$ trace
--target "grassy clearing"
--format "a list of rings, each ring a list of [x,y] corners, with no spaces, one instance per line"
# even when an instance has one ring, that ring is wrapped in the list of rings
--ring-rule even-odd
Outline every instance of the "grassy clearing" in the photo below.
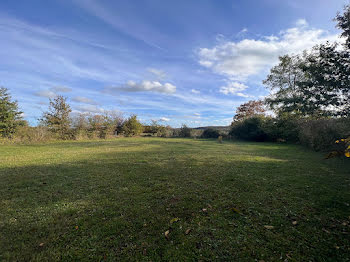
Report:
[[[350,257],[350,165],[338,159],[326,161],[318,154],[294,145],[259,143],[218,143],[212,140],[139,138],[122,138],[117,140],[49,143],[45,144],[0,147],[0,261],[19,261],[92,260],[113,261],[117,260],[172,261],[195,261],[230,260],[251,261],[255,259],[269,261],[281,260],[296,261],[349,261]],[[168,238],[163,234],[169,231]]]

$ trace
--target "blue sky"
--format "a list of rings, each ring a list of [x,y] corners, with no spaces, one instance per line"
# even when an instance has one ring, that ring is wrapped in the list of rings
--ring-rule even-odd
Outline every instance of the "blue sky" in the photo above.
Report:
[[[9,89],[14,99],[18,100],[21,110],[25,112],[25,117],[33,125],[47,108],[49,99],[58,94],[66,96],[75,113],[103,113],[107,111],[121,111],[127,116],[135,112],[145,124],[152,119],[176,127],[184,123],[190,126],[225,125],[230,123],[236,107],[240,104],[252,99],[259,99],[269,93],[261,84],[270,67],[276,64],[279,55],[300,52],[320,42],[337,40],[339,34],[332,19],[348,1],[342,0],[181,0],[174,1],[152,0],[109,1],[105,0],[37,0],[23,1],[1,0],[0,8],[0,85]]]

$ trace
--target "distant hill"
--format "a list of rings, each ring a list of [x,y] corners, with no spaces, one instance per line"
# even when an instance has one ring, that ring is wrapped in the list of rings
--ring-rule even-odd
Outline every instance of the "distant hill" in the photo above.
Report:
[[[192,129],[203,130],[210,128],[220,131],[228,131],[230,130],[230,126],[206,126],[202,127],[197,127]]]

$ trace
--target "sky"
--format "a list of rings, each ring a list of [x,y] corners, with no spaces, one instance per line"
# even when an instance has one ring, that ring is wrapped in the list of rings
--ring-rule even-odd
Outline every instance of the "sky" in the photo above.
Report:
[[[0,0],[0,86],[8,88],[26,118],[33,126],[48,107],[49,99],[59,94],[66,97],[74,113],[102,114],[111,111],[123,113],[125,117],[135,113],[144,124],[153,120],[175,127],[185,124],[189,126],[230,125],[237,106],[250,100],[260,99],[270,93],[262,83],[272,66],[277,64],[279,55],[299,53],[325,41],[338,41],[339,32],[335,27],[334,16],[349,2],[345,0],[166,0],[52,0],[48,1],[36,0]]]

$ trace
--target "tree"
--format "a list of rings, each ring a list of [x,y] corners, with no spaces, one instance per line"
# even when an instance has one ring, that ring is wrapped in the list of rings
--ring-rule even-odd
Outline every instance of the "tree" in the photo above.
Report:
[[[255,116],[264,115],[265,111],[266,111],[264,107],[264,102],[260,100],[256,101],[255,100],[251,100],[241,105],[236,109],[236,113],[233,119],[235,121],[241,121],[248,118]]]
[[[350,116],[350,54],[348,50],[339,50],[336,43],[328,43],[315,46],[309,53],[304,52],[303,56],[286,56],[280,57],[280,62],[277,66],[273,67],[264,84],[270,88],[273,93],[266,99],[266,103],[279,115],[284,114],[289,114],[306,117],[330,117]]]
[[[339,49],[337,43],[326,43],[314,47],[312,52],[307,57],[301,67],[306,77],[301,81],[298,84],[302,92],[304,105],[304,114],[315,116],[325,117],[329,116],[336,117],[350,116],[350,49]]]
[[[10,137],[15,133],[17,126],[22,125],[20,124],[24,122],[22,121],[21,120],[21,116],[22,112],[19,111],[17,102],[15,101],[11,101],[11,97],[7,88],[0,88],[0,136],[5,137]]]
[[[54,99],[50,99],[49,110],[43,114],[41,121],[44,125],[48,127],[50,131],[58,135],[59,138],[63,139],[67,139],[71,137],[70,130],[71,120],[69,116],[72,110],[67,102],[65,97],[58,95]]]
[[[179,132],[179,136],[182,137],[186,138],[187,137],[191,137],[192,130],[187,125],[183,124],[180,129]]]
[[[138,120],[136,115],[132,115],[125,121],[122,128],[122,132],[123,132],[125,136],[132,136],[139,135],[143,130],[143,126]]]
[[[334,19],[337,23],[337,28],[343,31],[341,35],[342,37],[346,38],[346,42],[345,44],[348,49],[350,49],[350,5],[348,5],[344,7],[344,13],[342,14],[338,13],[335,19]]]
[[[306,55],[304,52],[303,56],[293,55],[285,55],[279,57],[279,64],[273,67],[270,71],[270,73],[267,77],[262,83],[269,88],[272,92],[270,96],[265,100],[266,104],[274,111],[278,114],[289,113],[299,115],[303,109],[305,102],[303,98],[303,94],[298,84],[301,81],[305,78],[305,74],[301,68],[304,58]]]

